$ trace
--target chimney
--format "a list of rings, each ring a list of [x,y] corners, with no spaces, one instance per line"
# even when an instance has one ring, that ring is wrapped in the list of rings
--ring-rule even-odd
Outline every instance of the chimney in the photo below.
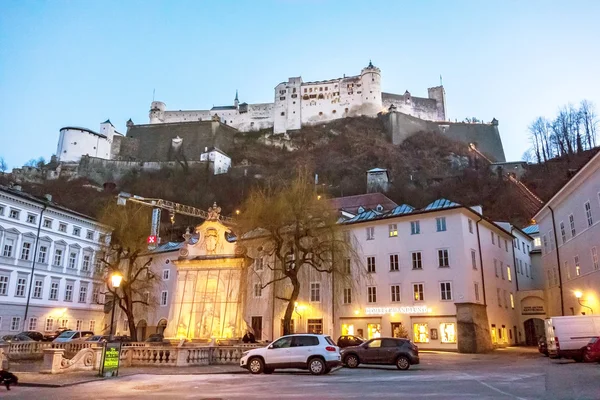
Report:
[[[47,202],[52,202],[52,195],[48,194],[45,194],[44,197]]]

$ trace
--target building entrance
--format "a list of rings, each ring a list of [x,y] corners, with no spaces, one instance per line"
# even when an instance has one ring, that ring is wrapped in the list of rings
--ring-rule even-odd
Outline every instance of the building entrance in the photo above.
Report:
[[[537,318],[532,318],[524,321],[524,326],[526,345],[533,346],[537,345],[539,337],[545,336],[544,329],[544,320]]]

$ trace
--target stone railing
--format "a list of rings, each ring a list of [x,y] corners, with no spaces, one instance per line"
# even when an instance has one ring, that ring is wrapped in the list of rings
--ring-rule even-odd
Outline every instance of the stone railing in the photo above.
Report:
[[[70,358],[64,357],[65,353],[65,349],[55,348],[48,348],[44,350],[43,367],[40,373],[52,374],[56,374],[80,371],[90,371],[99,370],[101,362],[103,348],[100,346],[96,345],[92,347],[83,348]]]
[[[211,365],[228,364],[238,364],[243,352],[252,348],[260,347],[260,345],[228,346],[203,346],[185,345],[180,347],[174,346],[122,347],[120,357],[123,367],[143,367],[150,366],[165,367],[172,366],[177,367]]]
[[[7,354],[9,359],[14,360],[37,359],[42,359],[44,350],[47,349],[63,349],[66,355],[73,355],[86,348],[90,348],[98,345],[97,343],[89,342],[72,342],[66,343],[38,342],[32,341],[30,342],[18,342],[10,343]]]

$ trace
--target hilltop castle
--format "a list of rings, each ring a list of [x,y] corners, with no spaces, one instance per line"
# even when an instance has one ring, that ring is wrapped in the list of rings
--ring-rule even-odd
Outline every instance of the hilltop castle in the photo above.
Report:
[[[400,112],[425,120],[434,121],[446,121],[445,92],[443,86],[428,88],[428,98],[413,97],[407,90],[403,95],[381,92],[381,71],[370,62],[368,66],[362,69],[360,75],[313,82],[303,82],[301,77],[293,77],[275,86],[273,103],[259,103],[255,104],[239,103],[237,91],[233,105],[213,107],[209,110],[166,111],[166,103],[153,100],[149,114],[150,124],[173,123],[214,120],[216,115],[221,122],[244,132],[255,130],[272,128],[274,133],[278,134],[299,129],[303,126],[330,121],[342,118],[364,115],[374,117],[379,113],[393,106]]]

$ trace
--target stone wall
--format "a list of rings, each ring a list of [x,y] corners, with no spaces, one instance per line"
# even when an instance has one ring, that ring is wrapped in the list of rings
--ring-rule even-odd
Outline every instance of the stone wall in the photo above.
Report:
[[[492,161],[501,162],[506,162],[502,143],[498,128],[498,121],[494,120],[490,123],[462,123],[443,121],[429,121],[421,119],[396,111],[389,111],[378,115],[383,122],[389,137],[394,144],[398,145],[411,136],[423,132],[438,132],[444,136],[456,141],[462,142],[468,145],[473,142],[477,149],[488,156]]]
[[[481,304],[467,303],[456,303],[456,311],[458,338],[458,351],[462,353],[480,353],[492,350],[491,336],[489,328],[489,324],[487,315],[486,306]]]

